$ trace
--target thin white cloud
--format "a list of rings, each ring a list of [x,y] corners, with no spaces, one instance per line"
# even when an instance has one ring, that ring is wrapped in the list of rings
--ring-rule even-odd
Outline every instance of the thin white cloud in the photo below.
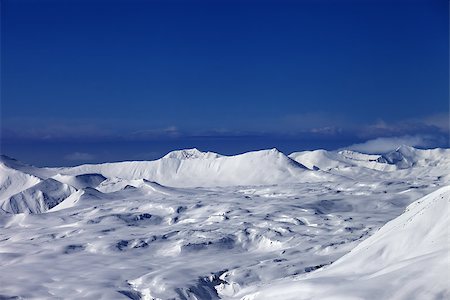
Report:
[[[143,139],[148,138],[169,137],[178,137],[182,134],[179,129],[175,126],[171,126],[164,128],[148,129],[135,131],[128,135],[127,136],[128,139]]]
[[[426,125],[433,126],[434,126],[440,129],[445,132],[449,132],[450,128],[450,120],[449,113],[441,113],[439,114],[431,115],[424,118],[423,121]]]
[[[95,157],[93,154],[82,152],[74,152],[64,156],[64,159],[71,161],[90,161],[96,158]]]
[[[424,148],[436,146],[437,142],[434,137],[428,136],[416,135],[414,136],[386,137],[382,137],[370,140],[363,143],[355,144],[345,147],[345,149],[358,151],[365,153],[385,153],[394,150],[403,145],[415,147],[422,147]]]
[[[277,122],[284,126],[284,127],[280,129],[286,129],[286,127],[293,129],[304,129],[327,128],[348,127],[352,125],[350,121],[344,116],[327,112],[304,112],[306,113],[291,114],[286,116],[281,120]]]

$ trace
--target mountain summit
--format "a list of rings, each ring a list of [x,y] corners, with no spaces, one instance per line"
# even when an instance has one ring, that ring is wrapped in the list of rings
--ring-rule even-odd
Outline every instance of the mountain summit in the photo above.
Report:
[[[205,152],[199,151],[197,148],[178,150],[170,152],[163,157],[164,158],[177,159],[183,160],[192,159],[207,159],[220,157],[220,155],[216,153],[210,152]]]

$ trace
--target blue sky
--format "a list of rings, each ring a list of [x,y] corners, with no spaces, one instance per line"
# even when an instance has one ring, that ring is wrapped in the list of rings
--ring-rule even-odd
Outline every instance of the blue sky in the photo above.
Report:
[[[448,1],[324,1],[88,1],[6,0],[2,2],[1,87],[2,152],[36,164],[63,164],[116,160],[156,158],[173,149],[193,147],[230,154],[263,148],[277,147],[285,151],[319,148],[333,149],[379,137],[424,136],[430,141],[426,146],[448,146],[449,76]]]

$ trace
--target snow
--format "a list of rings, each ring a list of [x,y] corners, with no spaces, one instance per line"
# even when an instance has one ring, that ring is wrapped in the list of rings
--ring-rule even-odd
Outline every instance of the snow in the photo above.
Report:
[[[317,150],[313,151],[295,152],[288,156],[291,158],[313,170],[317,168],[325,170],[340,169],[355,167],[363,167],[368,169],[384,171],[392,171],[396,169],[396,167],[389,164],[386,161],[380,162],[382,155],[372,155],[360,153],[348,150],[344,150],[337,152],[322,150]]]
[[[40,182],[41,180],[33,175],[27,174],[17,170],[8,167],[4,164],[0,162],[0,199],[7,198],[22,191],[23,190],[28,188]]]
[[[362,242],[349,253],[332,264],[310,275],[288,280],[284,280],[261,287],[251,287],[258,291],[241,298],[243,299],[273,299],[277,297],[285,299],[448,299],[450,295],[449,279],[450,261],[450,236],[449,232],[450,224],[449,212],[450,192],[450,186],[446,186],[412,203],[402,215],[389,222],[372,236]]]
[[[411,299],[413,294],[425,299],[448,298],[447,270],[449,266],[448,219],[450,149],[421,150],[408,147],[402,147],[389,153],[369,155],[352,151],[331,151],[319,150],[294,153],[288,156],[275,149],[250,152],[231,157],[192,149],[174,151],[158,160],[84,165],[68,168],[36,168],[2,155],[0,163],[0,297],[90,299],[287,299],[337,299]]]
[[[276,149],[257,151],[234,156],[224,156],[209,152],[203,153],[195,149],[184,150],[171,152],[157,161],[140,161],[86,165],[70,168],[48,168],[44,170],[47,176],[59,176],[68,175],[75,176],[85,174],[97,174],[109,178],[115,177],[128,180],[144,179],[157,182],[163,185],[178,187],[189,187],[200,186],[205,187],[247,185],[264,185],[278,183],[316,182],[332,177],[328,174],[319,172],[311,172]]]
[[[41,181],[38,183],[6,199],[3,203],[1,207],[3,211],[11,213],[40,213],[49,210],[63,201],[76,191],[73,187],[67,185],[56,180],[50,178]]]
[[[169,159],[177,159],[181,160],[190,159],[208,159],[221,157],[221,155],[211,152],[202,152],[195,148],[191,148],[193,149],[188,149],[178,150],[170,152],[164,156],[164,158]]]
[[[100,174],[83,174],[74,176],[57,174],[52,178],[62,183],[64,183],[72,186],[76,188],[77,189],[81,189],[89,187],[93,187],[92,188],[96,187],[101,183],[107,179],[107,178],[103,176]]]

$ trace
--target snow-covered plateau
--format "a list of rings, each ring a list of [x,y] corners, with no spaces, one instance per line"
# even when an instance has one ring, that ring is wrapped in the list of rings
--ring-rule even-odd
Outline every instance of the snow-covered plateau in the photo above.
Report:
[[[0,164],[0,299],[318,299],[450,299],[450,210],[450,149],[419,149],[403,146],[393,152],[377,155],[369,155],[348,150],[336,151],[317,150],[292,153],[288,156],[275,149],[251,152],[233,156],[227,156],[191,149],[172,152],[158,160],[96,164],[65,168],[37,168],[2,155]]]

